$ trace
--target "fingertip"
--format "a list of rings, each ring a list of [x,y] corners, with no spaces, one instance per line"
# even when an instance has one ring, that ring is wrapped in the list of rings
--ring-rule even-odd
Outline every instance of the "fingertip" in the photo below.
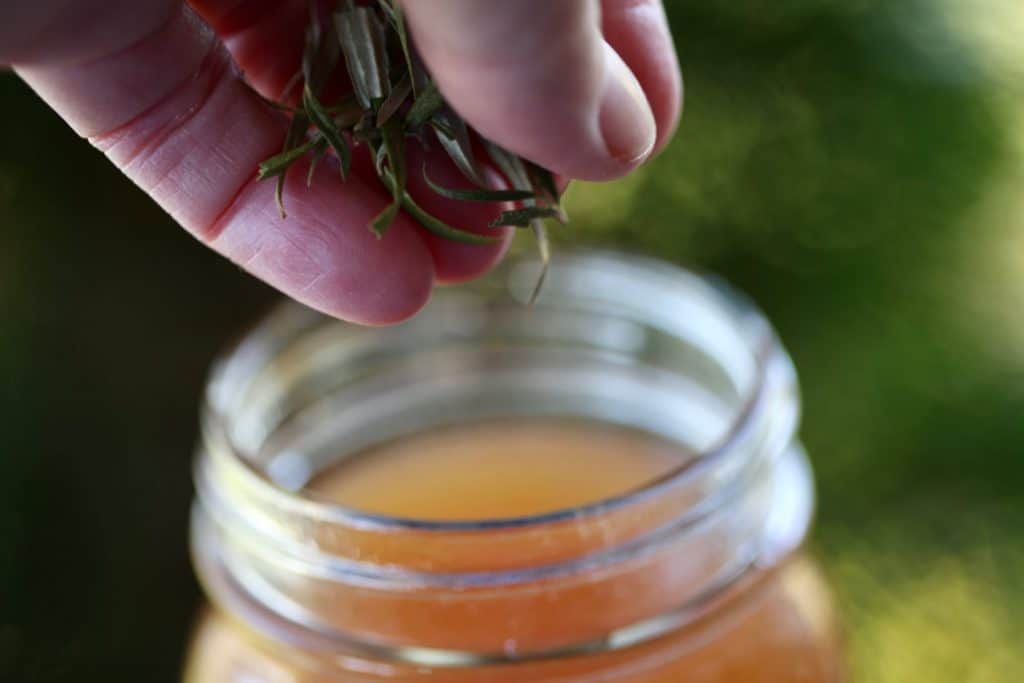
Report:
[[[385,326],[400,323],[412,317],[422,309],[429,300],[436,280],[433,260],[417,232],[405,219],[399,218],[384,237],[379,240],[384,259],[369,259],[370,263],[358,273],[336,271],[316,288],[309,292],[310,297],[323,304],[313,306],[332,316],[358,324],[370,326]],[[358,283],[354,284],[354,276],[358,278]]]
[[[658,0],[602,0],[602,29],[605,39],[629,67],[643,88],[657,124],[657,137],[652,154],[657,154],[670,141],[678,127],[683,108],[684,84],[672,35],[662,2]]]
[[[643,163],[653,152],[657,139],[657,124],[646,95],[638,80],[629,67],[608,43],[604,43],[605,65],[605,79],[598,116],[601,135],[611,163],[595,166],[584,180],[607,180],[624,175]]]
[[[498,238],[492,245],[475,245],[455,242],[431,235],[427,238],[428,247],[431,251],[437,274],[437,283],[442,284],[456,284],[475,279],[485,274],[501,261],[510,246],[514,232],[511,228],[491,229],[487,232]],[[480,234],[485,231],[477,228],[466,228],[470,231]]]
[[[377,290],[377,296],[368,298],[367,306],[354,310],[340,287],[331,292],[334,296],[329,299],[330,304],[322,310],[335,317],[366,326],[386,326],[400,323],[416,315],[429,301],[435,282],[433,268],[420,266],[432,266],[431,259],[418,260],[415,268],[410,269],[403,277],[393,280],[400,286]]]

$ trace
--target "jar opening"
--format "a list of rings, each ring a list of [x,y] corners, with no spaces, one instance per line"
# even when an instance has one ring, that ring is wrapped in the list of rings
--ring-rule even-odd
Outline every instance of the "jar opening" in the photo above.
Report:
[[[646,486],[586,505],[514,519],[477,519],[447,523],[362,513],[329,503],[314,515],[357,525],[451,529],[524,526],[586,516],[647,496],[692,477],[741,449],[765,404],[776,399],[781,387],[765,385],[771,372],[783,375],[781,391],[793,391],[792,368],[763,318],[736,295],[689,274],[651,261],[591,255],[561,264],[536,311],[520,306],[515,293],[529,277],[527,264],[517,263],[471,291],[446,290],[419,317],[399,327],[364,331],[291,305],[279,311],[219,364],[211,383],[203,418],[208,440],[221,443],[283,499],[294,498],[308,481],[339,458],[358,453],[386,441],[437,428],[496,418],[558,417],[618,425],[662,436],[697,456]],[[673,366],[685,364],[684,375]]]
[[[801,542],[810,517],[811,495],[807,465],[792,440],[799,409],[792,366],[763,317],[743,301],[706,280],[656,262],[610,254],[562,255],[536,308],[524,309],[515,293],[530,276],[513,261],[484,283],[439,292],[421,315],[395,328],[368,330],[333,321],[293,305],[280,310],[244,340],[214,371],[203,416],[203,444],[197,464],[196,553],[203,571],[227,575],[251,599],[316,632],[354,634],[368,642],[483,652],[502,649],[500,633],[479,633],[472,621],[484,613],[509,626],[518,652],[533,652],[575,646],[658,617],[671,593],[673,609],[699,603],[756,565],[769,566]],[[305,486],[343,458],[396,438],[495,419],[514,420],[556,419],[581,420],[645,432],[693,453],[646,484],[579,505],[509,517],[433,519],[361,511],[302,493]],[[597,616],[550,615],[551,605],[584,594],[595,596]],[[438,609],[449,623],[466,626],[437,634]],[[419,612],[398,597],[418,594]]]

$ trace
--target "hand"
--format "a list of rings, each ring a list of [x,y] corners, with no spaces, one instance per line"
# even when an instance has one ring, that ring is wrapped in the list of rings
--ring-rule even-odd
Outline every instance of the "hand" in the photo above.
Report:
[[[255,180],[257,163],[279,151],[287,121],[243,83],[241,75],[263,95],[275,98],[298,67],[307,15],[307,0],[119,0],[36,0],[0,6],[0,63],[10,64],[80,135],[87,137],[193,235],[247,270],[296,299],[338,317],[369,324],[393,323],[414,313],[425,302],[435,282],[461,281],[483,273],[499,259],[509,238],[496,245],[476,246],[447,242],[426,233],[410,218],[400,215],[383,239],[377,239],[365,226],[390,199],[364,168],[343,185],[321,168],[307,191],[303,172],[292,173],[285,193],[290,216],[283,220],[275,207],[272,184]],[[608,179],[625,174],[649,157],[672,134],[680,109],[681,83],[671,40],[659,0],[404,0],[412,38],[450,104],[486,137],[569,178]],[[487,205],[469,206],[432,195],[412,173],[409,191],[437,216],[459,227],[483,232],[496,209]],[[411,155],[427,155],[433,176],[443,184],[458,185],[462,180],[442,155],[413,148]]]

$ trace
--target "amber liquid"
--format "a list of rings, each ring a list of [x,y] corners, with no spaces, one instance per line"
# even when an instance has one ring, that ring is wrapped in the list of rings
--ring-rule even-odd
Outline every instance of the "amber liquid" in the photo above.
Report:
[[[813,564],[801,556],[755,581],[714,613],[666,637],[618,651],[479,669],[440,669],[428,672],[411,667],[374,665],[365,661],[348,670],[253,635],[212,611],[201,621],[185,678],[193,683],[272,681],[317,682],[394,681],[543,683],[547,681],[649,683],[835,683],[842,679],[835,627],[828,594]],[[626,493],[662,477],[685,463],[688,457],[678,446],[644,433],[603,425],[574,422],[537,421],[533,422],[496,422],[441,429],[392,442],[347,459],[308,482],[307,495],[376,514],[433,520],[468,520],[520,517],[576,507]],[[628,590],[600,604],[582,594],[558,595],[558,615],[574,610],[578,621],[599,618],[594,609],[613,611],[632,602]],[[427,618],[433,633],[473,629],[487,634],[500,632],[504,624],[489,623],[486,612],[465,623],[408,612],[410,622]],[[540,640],[558,632],[556,628],[532,634]],[[475,549],[482,557],[493,550],[485,543]],[[406,607],[396,603],[392,617],[400,617]],[[558,544],[558,536],[544,540]]]
[[[403,439],[363,453],[315,478],[306,489],[311,495],[363,511],[392,516],[430,520],[481,520],[532,516],[585,505],[625,494],[665,475],[682,465],[686,459],[679,446],[640,432],[607,425],[552,421],[527,424],[503,421],[439,429]]]

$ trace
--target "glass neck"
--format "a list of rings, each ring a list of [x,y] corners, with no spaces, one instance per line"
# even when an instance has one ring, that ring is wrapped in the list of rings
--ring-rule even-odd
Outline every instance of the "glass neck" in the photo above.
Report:
[[[799,407],[792,365],[762,317],[738,298],[696,276],[649,261],[614,255],[570,255],[555,264],[543,298],[532,310],[521,305],[532,276],[527,265],[512,263],[483,284],[440,292],[419,317],[399,327],[369,330],[330,320],[291,305],[271,316],[218,365],[210,385],[196,474],[198,500],[194,517],[194,552],[201,577],[215,601],[276,638],[295,641],[308,648],[445,666],[621,647],[679,627],[707,609],[742,578],[773,565],[802,542],[811,515],[812,491],[806,461],[793,440]],[[526,518],[439,522],[372,515],[309,499],[296,493],[311,477],[347,455],[402,435],[475,419],[569,417],[618,424],[659,434],[697,456],[646,488],[583,507]]]

